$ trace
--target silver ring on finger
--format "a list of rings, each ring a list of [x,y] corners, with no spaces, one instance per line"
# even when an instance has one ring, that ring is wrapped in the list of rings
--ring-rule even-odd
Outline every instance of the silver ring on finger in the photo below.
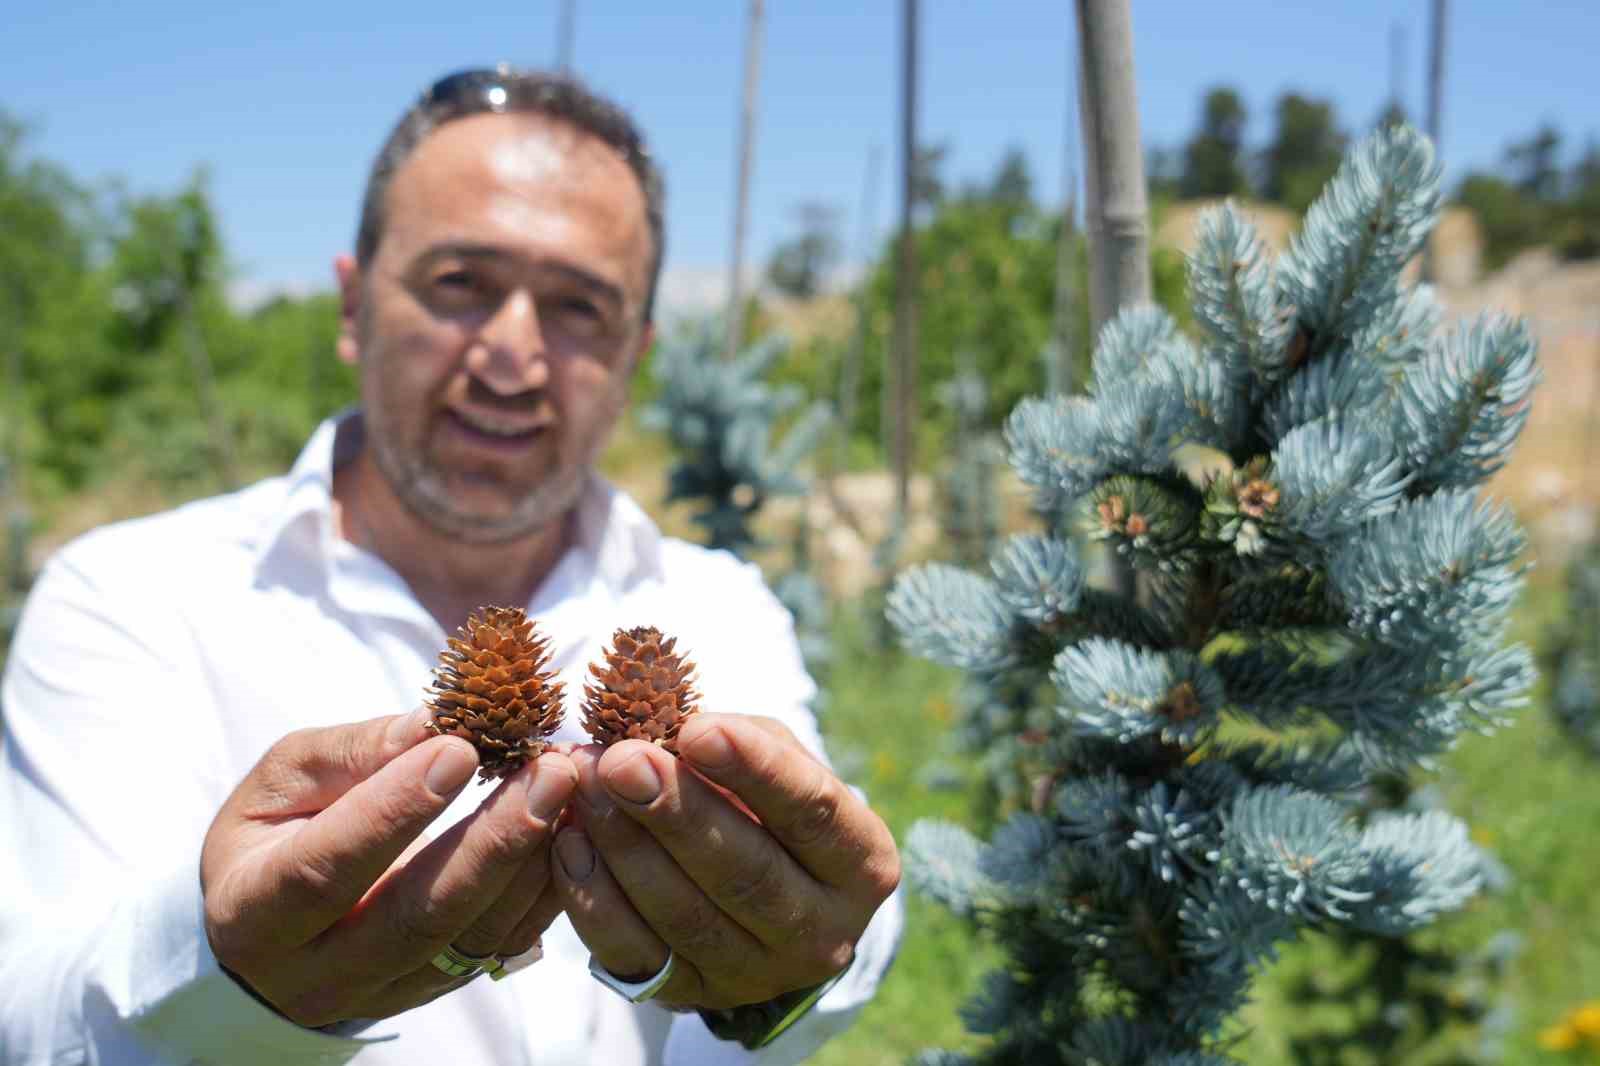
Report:
[[[675,955],[669,945],[666,961],[657,973],[640,981],[634,982],[624,981],[608,971],[591,955],[588,967],[590,973],[596,980],[632,1003],[643,1003],[658,994],[671,978],[675,967]]]
[[[472,956],[460,951],[452,945],[448,944],[430,960],[431,964],[440,971],[452,977],[474,977],[481,972],[493,972],[501,967],[501,961],[492,955],[481,957]]]

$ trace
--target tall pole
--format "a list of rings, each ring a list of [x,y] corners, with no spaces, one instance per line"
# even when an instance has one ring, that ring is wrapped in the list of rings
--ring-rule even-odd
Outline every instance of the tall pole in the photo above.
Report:
[[[1094,333],[1123,306],[1151,301],[1149,226],[1132,51],[1132,30],[1129,0],[1076,0],[1080,64],[1080,97],[1086,170],[1085,220],[1091,260],[1090,291]]]
[[[1407,79],[1406,68],[1406,32],[1403,22],[1396,20],[1391,23],[1390,46],[1391,69],[1390,74],[1390,97],[1391,105],[1395,113],[1402,116],[1407,115],[1405,85]]]
[[[869,151],[861,195],[856,258],[861,274],[856,284],[855,305],[855,325],[851,340],[845,351],[839,377],[839,437],[835,468],[843,468],[848,448],[850,430],[854,423],[859,397],[860,368],[870,319],[868,301],[873,237],[876,230],[876,193],[882,153],[879,145],[873,145]]]
[[[558,26],[557,70],[568,73],[572,67],[575,33],[576,0],[562,0]]]
[[[1058,237],[1052,329],[1051,360],[1047,367],[1047,392],[1064,395],[1073,389],[1074,330],[1076,311],[1073,295],[1076,258],[1075,249],[1077,199],[1077,180],[1074,91],[1076,84],[1076,61],[1070,41],[1067,47],[1066,105],[1064,111],[1061,221]]]
[[[902,0],[903,28],[902,61],[902,202],[895,289],[894,341],[888,380],[892,401],[890,449],[896,484],[895,510],[896,530],[903,530],[909,515],[909,482],[914,460],[914,434],[916,418],[916,372],[918,336],[918,285],[914,222],[914,201],[917,140],[918,0]]]
[[[1080,65],[1080,93],[1086,173],[1085,219],[1090,259],[1090,298],[1093,336],[1097,338],[1103,324],[1125,306],[1148,303],[1152,297],[1146,188],[1139,128],[1129,0],[1076,0]],[[1138,595],[1137,575],[1125,559],[1114,556],[1108,563],[1111,587],[1130,599]]]
[[[1430,38],[1429,79],[1427,106],[1427,132],[1441,158],[1443,84],[1448,0],[1433,0]],[[1422,281],[1432,282],[1436,276],[1432,238],[1424,244],[1422,267]]]
[[[743,331],[743,259],[754,148],[756,103],[758,86],[764,4],[763,0],[750,0],[740,114],[736,201],[732,241],[728,307],[725,319],[724,359],[731,360],[739,349]]]

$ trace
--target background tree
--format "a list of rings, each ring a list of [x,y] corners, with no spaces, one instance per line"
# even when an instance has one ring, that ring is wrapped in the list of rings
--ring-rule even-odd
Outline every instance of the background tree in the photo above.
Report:
[[[1008,198],[994,201],[987,193],[998,185],[994,180],[971,184],[966,192],[944,201],[918,229],[918,264],[923,290],[941,297],[925,303],[919,323],[922,369],[918,392],[924,415],[917,428],[923,446],[933,447],[956,430],[952,409],[939,401],[938,389],[960,373],[960,352],[968,349],[988,392],[988,424],[991,429],[1019,399],[1044,388],[1045,374],[1040,354],[1052,339],[1060,215],[1032,202],[1020,205]],[[878,395],[883,383],[883,357],[893,304],[892,245],[885,248],[862,281],[865,313],[861,386],[862,396]],[[1088,274],[1087,245],[1081,232],[1067,235],[1076,295],[1071,302],[1072,379],[1081,382],[1086,374],[1092,330],[1083,289]],[[1156,301],[1185,320],[1182,255],[1165,248],[1152,254]],[[849,430],[861,451],[876,447],[881,415],[879,404],[862,404]],[[832,364],[820,355],[808,362],[818,368]],[[790,372],[805,373],[808,360],[800,360]],[[828,377],[821,375],[806,380],[818,388]]]
[[[949,143],[941,142],[932,144],[919,144],[914,151],[912,166],[912,196],[914,204],[921,210],[934,210],[946,199],[947,191],[943,170],[948,161]]]
[[[1183,167],[1178,189],[1180,195],[1185,198],[1240,196],[1250,195],[1251,189],[1245,170],[1245,132],[1248,121],[1248,111],[1241,97],[1231,87],[1219,86],[1208,90],[1203,100],[1200,127],[1183,149]]]
[[[1566,200],[1559,212],[1555,237],[1559,252],[1569,259],[1600,257],[1600,144],[1591,139],[1584,154],[1572,167],[1567,182]]]
[[[1272,138],[1262,153],[1262,195],[1301,213],[1305,210],[1337,168],[1345,148],[1346,136],[1338,129],[1333,102],[1310,98],[1295,92],[1287,92],[1280,97],[1275,108],[1275,126]]]
[[[1011,205],[1021,211],[1033,205],[1033,182],[1026,155],[1020,147],[1013,146],[1007,150],[988,185],[981,195],[994,204]]]
[[[1525,139],[1508,145],[1504,154],[1505,167],[1513,184],[1520,193],[1535,200],[1548,203],[1560,199],[1563,186],[1560,159],[1562,136],[1559,130],[1548,124],[1543,124]]]
[[[1600,255],[1600,146],[1592,142],[1570,168],[1563,169],[1561,158],[1562,132],[1547,124],[1505,147],[1497,172],[1472,171],[1464,177],[1456,192],[1456,201],[1474,212],[1484,235],[1486,266],[1496,268],[1520,251],[1543,243],[1551,246],[1568,260]]]
[[[769,283],[782,294],[797,299],[809,299],[821,292],[830,272],[837,261],[841,247],[839,236],[840,215],[837,207],[819,202],[805,202],[796,208],[800,233],[777,247],[769,263],[767,273]]]

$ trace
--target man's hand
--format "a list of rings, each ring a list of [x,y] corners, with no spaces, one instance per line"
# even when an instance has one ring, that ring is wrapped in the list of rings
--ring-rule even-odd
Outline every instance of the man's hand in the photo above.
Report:
[[[273,745],[230,796],[208,830],[200,861],[206,932],[218,962],[286,1017],[304,1026],[392,1015],[433,999],[470,979],[445,975],[428,961],[449,943],[465,954],[512,956],[530,949],[561,908],[549,881],[549,843],[554,823],[573,791],[577,775],[566,755],[547,753],[502,782],[473,813],[431,842],[421,832],[466,784],[478,766],[475,750],[463,739],[428,736],[426,710],[344,726],[297,731]]]
[[[661,970],[670,947],[677,959],[673,977],[657,997],[668,1003],[718,1009],[757,1002],[824,981],[845,968],[867,923],[898,883],[901,868],[893,838],[883,822],[779,723],[769,718],[701,713],[684,723],[678,740],[683,763],[655,745],[625,740],[600,754],[593,746],[573,752],[579,778],[574,824],[559,831],[555,883],[576,931],[602,966],[624,980],[637,980]]]

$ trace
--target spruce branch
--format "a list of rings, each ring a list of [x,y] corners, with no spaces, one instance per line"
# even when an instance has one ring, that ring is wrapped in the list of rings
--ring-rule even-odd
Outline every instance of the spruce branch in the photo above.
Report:
[[[1464,331],[1452,333],[1406,374],[1397,400],[1408,437],[1409,463],[1417,471],[1415,491],[1478,486],[1503,467],[1531,411],[1530,396],[1539,379],[1533,339],[1523,323],[1494,315],[1482,317]]]
[[[1216,347],[1215,356],[1231,375],[1251,374],[1264,386],[1272,386],[1287,373],[1286,356],[1292,322],[1279,313],[1268,251],[1250,222],[1230,202],[1219,208],[1210,209],[1201,214],[1195,253],[1188,258],[1188,287],[1195,318],[1211,337]]]
[[[1438,216],[1440,168],[1428,139],[1406,125],[1392,125],[1370,136],[1344,160],[1331,182],[1309,209],[1279,273],[1280,299],[1295,310],[1298,329],[1306,337],[1302,362],[1340,349],[1384,301],[1401,269],[1421,247]]]
[[[1103,325],[1097,338],[1092,358],[1090,390],[1097,392],[1108,384],[1136,375],[1146,370],[1157,353],[1174,344],[1182,345],[1192,350],[1190,342],[1180,334],[1176,323],[1164,309],[1151,304],[1134,304],[1123,308]]]

